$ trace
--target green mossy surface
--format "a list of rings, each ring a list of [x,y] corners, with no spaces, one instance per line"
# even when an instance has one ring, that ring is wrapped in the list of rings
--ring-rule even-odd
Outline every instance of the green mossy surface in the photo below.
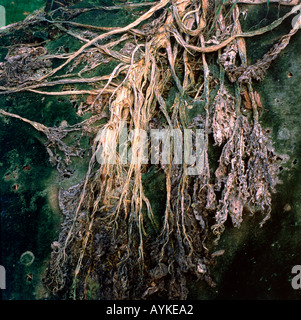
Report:
[[[44,7],[45,5],[45,0],[34,0],[36,1],[28,0],[1,0],[1,5],[4,6],[6,13],[6,23],[7,25],[20,21],[24,20],[26,17],[28,15],[34,11]]]
[[[24,300],[40,299],[41,278],[51,251],[50,245],[58,236],[62,219],[56,199],[59,186],[64,188],[82,181],[86,171],[88,163],[87,159],[80,159],[72,163],[70,168],[74,174],[70,178],[63,181],[58,177],[57,171],[49,162],[49,156],[44,145],[46,138],[43,133],[38,132],[30,125],[17,119],[8,119],[0,118],[0,144],[1,148],[0,157],[0,185],[1,239],[2,248],[1,257],[1,263],[6,267],[7,279],[7,289],[2,292],[3,299]],[[63,120],[72,125],[83,120],[76,113],[68,97],[57,97],[37,95],[30,93],[22,93],[11,95],[0,95],[0,108],[51,127],[60,125]],[[34,253],[35,259],[31,266],[26,266],[19,261],[22,253],[29,250]],[[83,137],[80,145],[84,148],[88,147],[88,137]],[[67,137],[66,142],[73,140],[78,137],[74,134]],[[1,46],[0,51],[4,57],[7,49]]]
[[[271,219],[260,229],[259,224],[264,216],[252,217],[245,216],[241,229],[236,229],[229,223],[215,250],[225,249],[225,254],[217,259],[217,263],[211,272],[218,286],[212,290],[203,283],[191,283],[190,298],[207,299],[300,299],[301,291],[293,290],[290,282],[292,277],[291,270],[294,265],[301,264],[300,240],[301,236],[301,139],[299,132],[301,125],[300,109],[301,105],[300,76],[301,64],[301,31],[291,38],[289,45],[272,64],[263,82],[254,85],[254,89],[259,93],[264,107],[260,119],[263,127],[269,130],[276,153],[287,161],[279,164],[279,176],[282,181],[277,187],[277,194],[274,195]],[[50,254],[50,244],[57,239],[62,218],[56,201],[58,189],[68,187],[83,180],[88,166],[88,157],[74,161],[71,166],[73,173],[70,179],[60,180],[55,168],[50,165],[48,155],[44,146],[45,137],[27,124],[17,119],[6,119],[0,118],[0,198],[2,258],[1,263],[7,269],[7,290],[2,292],[3,299],[37,299],[46,298],[45,293],[41,288],[41,278]],[[71,125],[83,120],[76,113],[68,97],[53,97],[24,93],[8,96],[0,95],[0,107],[6,110],[48,126],[58,126],[64,119]],[[165,207],[165,176],[152,170],[143,176],[145,184],[145,192],[152,204],[156,220],[163,214]],[[264,55],[280,37],[289,32],[291,26],[289,18],[280,27],[265,35],[247,40],[249,63],[253,63]],[[132,12],[122,11],[93,11],[77,16],[76,22],[101,26],[126,25],[134,19]],[[279,10],[277,6],[271,5],[268,13],[262,6],[244,7],[248,9],[248,15],[242,26],[244,31],[256,29],[265,25],[283,15],[288,9]],[[61,46],[68,47],[70,52],[79,48],[82,43],[68,35],[55,38],[46,45],[49,52]],[[21,254],[28,250],[34,253],[35,260],[29,267],[20,262]],[[3,61],[12,38],[8,34],[0,45],[0,61]],[[89,77],[109,72],[118,64],[114,61],[104,65],[104,69],[98,69],[88,74]],[[87,295],[91,299],[97,298],[98,287],[93,279],[89,279],[89,290]],[[198,103],[186,117],[190,121],[199,110],[203,111],[203,103]],[[87,0],[75,6],[81,6],[89,4],[110,5],[112,1],[91,1]],[[20,20],[22,10],[12,18],[7,19],[8,24]],[[167,100],[172,100],[177,91],[172,89]],[[88,148],[88,140],[83,136],[81,145]],[[43,3],[35,2],[36,6],[27,10],[31,11],[38,9]],[[22,38],[22,30],[14,36],[15,41]],[[214,74],[220,71],[213,66],[209,71]],[[34,32],[45,32],[37,28]],[[211,149],[214,158],[215,149]],[[60,90],[56,87],[49,90]],[[8,18],[11,13],[7,10]]]

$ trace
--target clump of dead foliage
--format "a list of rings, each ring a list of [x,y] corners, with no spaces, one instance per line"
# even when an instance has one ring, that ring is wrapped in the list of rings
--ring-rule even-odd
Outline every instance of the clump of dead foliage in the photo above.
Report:
[[[47,140],[45,144],[52,163],[64,174],[72,158],[83,156],[83,150],[77,145],[68,146],[63,140],[70,132],[79,131],[93,138],[91,148],[92,152],[85,180],[59,193],[59,203],[64,219],[59,237],[52,245],[51,258],[44,281],[46,288],[61,298],[86,299],[93,285],[97,287],[96,299],[145,299],[151,297],[164,297],[172,299],[184,299],[188,297],[187,279],[193,277],[204,280],[211,286],[215,285],[210,273],[210,267],[214,262],[214,254],[208,249],[212,240],[220,237],[229,218],[235,227],[241,226],[245,213],[262,215],[262,223],[269,218],[271,211],[271,198],[276,182],[275,155],[268,138],[259,121],[260,96],[252,88],[252,81],[262,81],[271,63],[285,47],[297,29],[280,39],[269,52],[253,65],[247,65],[247,52],[245,39],[271,31],[300,9],[300,5],[294,6],[291,11],[268,26],[255,31],[243,32],[240,25],[239,1],[217,3],[210,0],[192,1],[162,0],[156,3],[124,4],[119,8],[138,8],[142,10],[134,21],[124,27],[106,28],[72,22],[71,17],[80,14],[80,9],[60,8],[50,15],[40,12],[23,23],[41,23],[75,37],[83,44],[76,52],[50,53],[42,46],[20,46],[10,50],[0,66],[0,95],[28,91],[40,94],[81,96],[85,94],[88,98],[77,106],[79,115],[92,114],[90,118],[76,125],[49,128],[5,111],[0,111],[3,116],[14,117],[27,122],[46,135]],[[194,176],[187,175],[187,164],[178,165],[170,154],[170,165],[157,164],[157,168],[165,177],[166,200],[160,216],[154,214],[151,202],[146,195],[143,177],[152,167],[142,163],[143,149],[139,141],[139,129],[147,130],[161,128],[178,129],[182,134],[186,128],[203,128],[205,135],[204,159],[202,174]],[[132,161],[124,162],[122,155],[115,152],[118,135],[125,121],[133,134],[130,144]],[[110,74],[89,78],[88,72],[112,60],[120,62]],[[219,64],[221,77],[216,77],[208,71],[212,56]],[[217,158],[211,159],[208,153],[213,144],[221,149]],[[187,121],[190,110],[198,108],[197,114],[192,121]],[[170,103],[166,103],[172,87],[177,89]],[[96,157],[101,149],[105,161],[100,164]],[[61,59],[61,63],[53,68],[52,59]],[[80,89],[80,83],[91,85],[91,89]],[[99,119],[107,118],[106,124],[99,124]],[[211,170],[213,162],[218,164],[215,172]],[[63,69],[65,75],[57,75]],[[60,84],[62,90],[55,91]]]

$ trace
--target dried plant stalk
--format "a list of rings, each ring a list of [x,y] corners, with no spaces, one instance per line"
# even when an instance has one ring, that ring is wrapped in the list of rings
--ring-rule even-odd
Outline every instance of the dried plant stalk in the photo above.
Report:
[[[49,128],[1,109],[1,116],[15,118],[27,122],[46,135],[46,146],[53,164],[67,169],[72,157],[82,156],[83,150],[68,145],[62,140],[72,131],[80,130],[91,137],[92,154],[86,176],[83,182],[59,192],[59,202],[64,218],[59,239],[53,243],[51,258],[44,281],[46,287],[54,294],[65,298],[86,299],[90,281],[98,283],[98,299],[124,299],[158,297],[162,296],[172,299],[185,299],[188,295],[187,283],[188,275],[204,280],[211,286],[215,285],[209,271],[216,255],[210,255],[208,242],[212,231],[219,238],[224,230],[226,221],[230,218],[235,227],[242,225],[245,211],[265,213],[262,223],[271,215],[271,198],[276,186],[275,155],[259,122],[260,96],[252,90],[252,81],[261,80],[272,62],[288,44],[291,37],[297,32],[297,27],[284,37],[255,65],[247,67],[247,50],[244,38],[258,36],[277,27],[288,17],[300,10],[300,5],[296,5],[291,11],[266,27],[250,32],[242,32],[239,20],[239,6],[231,4],[232,15],[225,19],[225,6],[221,7],[213,27],[225,36],[228,25],[232,34],[216,39],[206,39],[210,21],[214,21],[214,2],[207,0],[197,2],[190,0],[176,1],[160,0],[133,22],[122,28],[102,28],[103,34],[76,33],[60,26],[60,30],[85,43],[75,53],[50,56],[43,47],[15,49],[0,66],[0,94],[11,94],[23,91],[52,95],[70,95],[89,94],[86,103],[80,103],[78,114],[93,113],[92,117],[75,126]],[[177,129],[182,139],[186,128],[202,129],[204,133],[202,172],[196,176],[188,176],[188,164],[179,165],[170,154],[170,164],[159,163],[156,167],[165,178],[165,207],[160,218],[156,217],[146,191],[144,177],[153,166],[143,163],[145,147],[150,143],[141,144],[141,131],[152,129]],[[131,147],[130,161],[125,163],[117,142],[125,122],[133,134],[126,148]],[[81,78],[82,74],[97,68],[111,59],[120,61],[111,74],[90,78]],[[53,25],[68,24],[72,28],[101,29],[88,25],[83,25],[68,21],[49,21],[41,13],[30,21],[43,21]],[[42,91],[38,89],[67,84],[71,86],[80,83],[93,84],[92,89],[82,90],[68,87],[61,91]],[[210,71],[209,56],[218,52],[221,77],[216,77]],[[210,154],[213,140],[219,151],[217,169],[213,172]],[[241,96],[245,92],[252,116],[241,114]],[[51,70],[50,57],[61,58],[64,62]],[[75,79],[70,76],[83,60],[86,64]],[[201,106],[197,116],[188,121],[189,110]],[[233,84],[234,97],[224,79],[225,73]],[[65,77],[53,77],[59,70],[67,70]],[[40,63],[36,69],[30,68],[39,56]],[[65,154],[65,160],[56,157],[58,150]],[[170,103],[169,98],[172,86],[176,91]],[[111,49],[124,42],[123,48],[118,51]],[[156,13],[158,17],[140,26]],[[106,124],[98,124],[99,120],[108,117]],[[121,36],[118,40],[110,38],[115,34]],[[77,12],[65,10],[72,17]],[[213,89],[218,85],[216,93],[212,98]],[[198,151],[195,147],[192,152],[195,156]]]

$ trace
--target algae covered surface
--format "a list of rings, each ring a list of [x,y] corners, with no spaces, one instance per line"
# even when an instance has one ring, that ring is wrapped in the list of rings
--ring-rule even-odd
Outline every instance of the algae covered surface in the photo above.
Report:
[[[0,172],[1,264],[6,267],[7,289],[2,291],[3,300],[146,298],[201,299],[301,299],[301,290],[292,289],[292,267],[301,264],[301,163],[300,110],[301,30],[290,37],[289,43],[270,64],[261,81],[240,82],[241,95],[237,95],[236,77],[246,74],[242,47],[227,46],[205,55],[196,51],[191,55],[193,35],[185,38],[186,44],[177,43],[177,31],[167,28],[160,32],[170,32],[172,40],[167,39],[162,47],[158,44],[162,40],[154,30],[175,13],[176,6],[147,19],[142,30],[148,35],[127,34],[129,41],[126,45],[119,41],[120,37],[112,35],[108,40],[117,42],[105,51],[90,50],[74,59],[73,63],[59,70],[49,81],[76,79],[79,74],[84,75],[81,79],[114,75],[111,88],[117,89],[120,82],[120,100],[109,100],[110,86],[105,87],[101,102],[110,108],[99,111],[94,90],[99,90],[98,83],[72,82],[32,89],[43,90],[51,94],[41,94],[28,90],[15,90],[19,85],[36,86],[35,80],[58,67],[85,43],[81,37],[92,39],[108,30],[89,28],[78,34],[69,24],[54,25],[40,18],[51,19],[36,11],[30,28],[20,26],[0,32],[0,63],[6,63],[7,57],[26,56],[15,73],[8,73],[11,78],[0,77],[2,89],[13,92],[0,92],[0,109],[4,110],[0,119]],[[133,180],[127,180],[119,173],[101,166],[98,174],[92,163],[95,137],[99,128],[108,124],[113,127],[124,116],[122,112],[114,118],[113,106],[120,104],[137,106],[142,96],[150,101],[140,123],[132,112],[126,114],[133,118],[132,126],[148,125],[156,130],[173,126],[206,129],[208,159],[206,176],[199,178],[176,178],[182,176],[182,169],[175,166],[170,169],[152,165],[138,172],[127,167],[122,168]],[[66,1],[67,11],[56,9],[61,6],[54,1],[54,8],[45,2],[13,1],[19,12],[7,11],[7,24],[20,21],[31,12],[46,8],[52,20],[67,20],[73,23],[105,28],[126,27],[149,9],[145,7],[123,7],[124,2],[88,1]],[[247,34],[264,27],[290,12],[291,7],[265,3],[260,5],[239,4],[241,30]],[[255,65],[278,41],[292,30],[292,21],[290,17],[269,32],[246,38],[247,66]],[[230,24],[234,6],[227,5],[224,1],[206,9],[223,14],[223,19],[212,16],[206,21],[223,33],[212,38],[212,28],[205,29],[209,38],[223,42],[230,35],[224,24]],[[35,57],[36,51],[41,55],[39,72],[33,72],[26,63]],[[237,177],[241,184],[239,194],[233,189],[229,176]],[[244,165],[251,165],[253,160],[258,166],[257,177],[250,171],[244,171]],[[237,146],[251,150],[242,161],[238,156]],[[240,54],[241,66],[231,62],[231,51]],[[114,10],[90,10],[95,6],[120,6]],[[144,54],[152,67],[150,72],[139,60]],[[70,90],[87,90],[81,94],[57,95]],[[244,95],[243,89],[255,97],[258,110],[254,110],[254,101]],[[125,72],[126,82],[119,71],[127,64],[132,66]],[[119,181],[128,186],[129,191],[119,192]],[[233,167],[221,155],[231,158],[238,165]],[[275,174],[275,184],[264,172]],[[146,43],[152,43],[145,52],[139,51]],[[176,60],[177,54],[183,57],[172,65],[172,55]],[[58,55],[49,64],[48,55]],[[266,178],[263,183],[256,182],[256,177]],[[257,192],[260,187],[267,192],[263,195]],[[4,7],[10,7],[12,2],[4,1]],[[24,76],[31,77],[31,82],[24,82]],[[257,121],[259,134],[254,134]],[[188,1],[190,10],[195,4]],[[195,43],[204,45],[201,38]],[[256,158],[256,149],[262,157]],[[32,122],[39,124],[37,131]],[[107,44],[101,39],[99,46]],[[106,82],[100,80],[103,89]],[[104,200],[99,198],[104,191]]]

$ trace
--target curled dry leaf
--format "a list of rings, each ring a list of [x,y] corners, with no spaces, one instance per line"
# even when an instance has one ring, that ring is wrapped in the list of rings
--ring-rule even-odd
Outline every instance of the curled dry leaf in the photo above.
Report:
[[[234,127],[236,118],[235,107],[235,101],[234,97],[230,95],[227,89],[222,85],[215,98],[215,103],[213,109],[213,115],[212,126],[214,139],[216,144],[220,146],[223,142],[229,139],[233,132]]]
[[[90,158],[87,173],[82,182],[59,192],[59,203],[64,219],[58,239],[52,246],[51,260],[45,274],[44,284],[54,294],[62,298],[87,299],[92,290],[90,284],[96,284],[98,299],[145,299],[152,295],[172,299],[187,299],[189,279],[204,280],[211,286],[215,285],[209,272],[217,253],[210,254],[208,247],[211,231],[220,236],[229,218],[236,228],[242,224],[245,207],[252,213],[265,213],[264,221],[269,218],[271,211],[271,196],[276,183],[275,154],[255,115],[256,109],[263,107],[258,93],[250,96],[252,80],[261,81],[271,63],[287,45],[295,30],[285,36],[261,59],[251,66],[237,65],[246,49],[237,39],[240,33],[238,24],[239,8],[235,6],[236,15],[228,15],[228,6],[221,6],[217,23],[212,23],[216,16],[214,1],[201,1],[197,4],[191,0],[173,2],[171,10],[166,10],[170,0],[156,2],[134,21],[122,28],[102,28],[100,34],[85,31],[77,34],[70,30],[75,27],[86,28],[81,24],[69,24],[68,34],[85,43],[75,53],[53,54],[64,62],[52,70],[45,48],[30,46],[11,49],[4,62],[0,63],[0,82],[9,88],[0,88],[2,94],[30,90],[36,93],[56,95],[72,94],[73,102],[79,94],[88,94],[78,109],[78,114],[89,118],[73,126],[48,127],[0,109],[0,115],[25,121],[46,135],[47,141],[45,145],[51,160],[63,177],[73,175],[68,168],[72,157],[82,157],[87,150]],[[149,128],[156,129],[177,128],[183,138],[184,129],[202,129],[204,133],[202,173],[194,176],[187,175],[187,166],[176,163],[171,155],[169,163],[147,164],[132,160],[142,159],[143,152],[138,133]],[[124,162],[118,148],[118,137],[123,121],[133,133],[125,148],[131,148],[131,161]],[[245,82],[249,89],[242,94],[246,107],[253,110],[253,119],[240,114],[240,98],[232,95]],[[81,149],[78,137],[71,146],[63,139],[76,131],[89,136],[90,144],[86,151]],[[111,73],[89,79],[81,76],[90,72],[103,72],[114,59],[120,62]],[[66,8],[55,13],[67,19],[84,12],[84,8]],[[32,89],[62,84],[69,89],[62,92],[43,92]],[[209,21],[213,28],[219,26],[218,38],[206,39]],[[55,21],[48,21],[43,14],[35,18],[37,22],[48,22],[52,26]],[[265,28],[266,32],[280,25],[284,17]],[[93,87],[88,90],[75,90],[79,82]],[[153,202],[148,199],[147,186],[152,189]],[[261,30],[243,34],[249,36],[263,34]],[[219,77],[225,71],[231,83]],[[220,60],[218,65],[213,52],[219,51]],[[161,205],[152,206],[163,193]],[[187,124],[190,113],[197,112],[192,121]],[[159,188],[154,184],[159,175],[162,179]],[[71,78],[71,73],[76,71],[79,78]],[[150,6],[139,3],[124,6]],[[46,81],[55,75],[62,79]],[[192,155],[196,155],[197,149],[192,147]],[[99,119],[108,118],[104,125]],[[57,71],[68,72],[59,76]],[[211,71],[220,68],[220,73]]]

